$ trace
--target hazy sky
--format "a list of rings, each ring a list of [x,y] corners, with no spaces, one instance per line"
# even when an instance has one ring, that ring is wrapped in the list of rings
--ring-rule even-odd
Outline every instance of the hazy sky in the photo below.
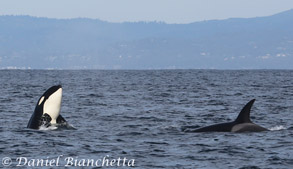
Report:
[[[223,19],[235,17],[247,17],[266,16],[288,10],[293,8],[293,0],[0,0],[0,15],[28,15],[41,17],[58,18],[75,18],[79,17],[92,18],[96,18],[112,22],[137,21],[163,21],[169,23],[188,23],[198,21],[216,19]]]

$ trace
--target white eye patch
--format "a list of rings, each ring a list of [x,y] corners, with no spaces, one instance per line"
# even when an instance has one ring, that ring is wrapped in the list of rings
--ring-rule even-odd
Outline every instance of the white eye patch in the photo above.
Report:
[[[39,105],[43,102],[44,98],[44,96],[42,97],[41,98],[38,104]]]

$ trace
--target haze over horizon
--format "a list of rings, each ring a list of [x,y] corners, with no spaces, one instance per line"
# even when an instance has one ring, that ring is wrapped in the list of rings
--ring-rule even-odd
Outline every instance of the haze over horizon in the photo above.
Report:
[[[59,19],[66,18],[85,18],[98,19],[109,22],[121,23],[122,22],[137,22],[141,21],[148,22],[158,21],[156,22],[175,23],[179,24],[186,23],[190,23],[207,20],[219,20],[231,18],[247,18],[267,16],[293,9],[293,0],[256,0],[248,2],[245,0],[223,0],[219,1],[215,0],[183,0],[179,1],[173,0],[125,0],[121,1],[109,0],[89,0],[85,1],[77,0],[52,0],[48,1],[30,0],[23,1],[13,0],[0,0],[0,15],[26,15],[38,17],[55,18]]]
[[[85,1],[77,0],[52,0],[48,1],[30,0],[23,1],[11,0],[0,0],[0,69],[10,68],[55,69],[293,69],[293,50],[292,46],[293,40],[293,0],[257,0],[253,1],[241,0],[223,0],[219,1],[213,0],[184,0],[180,1],[172,0],[125,0],[121,1],[109,0],[89,0]]]
[[[64,20],[32,17],[28,16],[0,16],[0,61],[0,68],[62,69],[293,69],[293,51],[292,47],[293,37],[293,9],[270,16],[257,18],[217,20],[200,22],[195,22],[191,24],[168,24],[153,22],[121,23],[110,23],[97,20],[81,19]]]

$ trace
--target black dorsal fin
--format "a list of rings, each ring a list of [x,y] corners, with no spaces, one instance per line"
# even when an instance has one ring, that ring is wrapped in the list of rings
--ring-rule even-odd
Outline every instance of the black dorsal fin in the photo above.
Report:
[[[250,116],[250,111],[253,104],[255,100],[256,99],[253,99],[247,103],[243,108],[239,114],[236,120],[234,121],[237,123],[251,123]]]

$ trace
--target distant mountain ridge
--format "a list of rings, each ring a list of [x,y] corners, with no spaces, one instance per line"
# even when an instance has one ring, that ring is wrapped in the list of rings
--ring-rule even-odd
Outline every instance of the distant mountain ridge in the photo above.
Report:
[[[0,68],[23,68],[46,69],[208,69],[212,68],[219,69],[293,69],[293,9],[271,16],[245,19],[241,18],[235,18],[223,20],[214,20],[198,22],[187,24],[169,24],[154,22],[116,23],[111,23],[95,19],[53,19],[24,16],[0,16]]]

